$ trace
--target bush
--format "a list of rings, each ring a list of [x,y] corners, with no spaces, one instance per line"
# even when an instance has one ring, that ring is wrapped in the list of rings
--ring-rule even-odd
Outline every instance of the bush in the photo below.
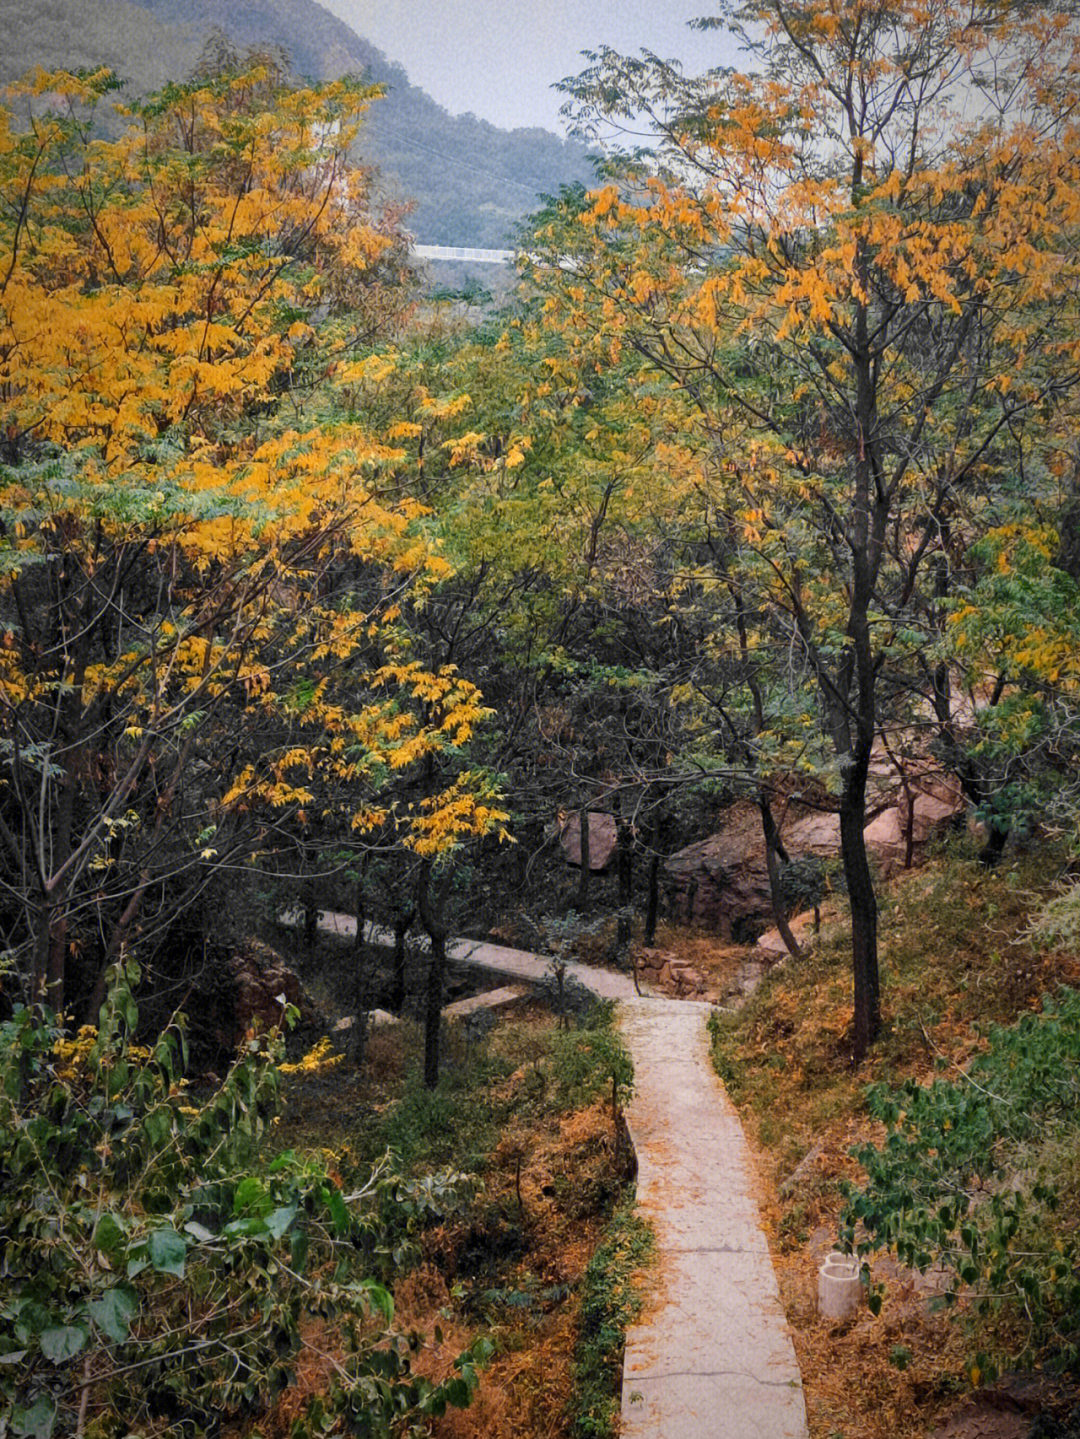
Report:
[[[365,1258],[396,1243],[392,1229],[407,1230],[424,1208],[421,1194],[397,1212],[399,1182],[384,1163],[359,1195],[344,1196],[323,1163],[285,1153],[261,1162],[259,1144],[276,1112],[280,1035],[251,1040],[217,1089],[197,1099],[183,1078],[183,1029],[173,1024],[150,1049],[134,1044],[136,970],[115,973],[99,1027],[68,1038],[52,1014],[21,1008],[0,1029],[0,1230],[4,1243],[4,1296],[0,1308],[0,1433],[44,1439],[54,1434],[113,1436],[184,1431],[214,1433],[230,1419],[259,1412],[291,1379],[306,1319],[333,1320],[343,1351],[331,1392],[314,1401],[294,1431],[299,1439],[343,1422],[356,1435],[410,1433],[422,1416],[468,1400],[475,1384],[475,1353],[462,1356],[459,1375],[438,1386],[409,1374],[408,1342],[390,1331],[393,1307],[389,1291],[359,1271]]]
[[[955,1302],[963,1294],[985,1319],[1003,1313],[1024,1326],[1012,1331],[1010,1361],[1033,1357],[1042,1348],[1071,1363],[1080,1355],[1080,1239],[1066,1205],[1076,1205],[1075,1166],[1080,1150],[1080,991],[1064,989],[1055,999],[1045,998],[1042,1013],[1023,1016],[1015,1025],[991,1029],[988,1047],[957,1080],[936,1079],[930,1085],[874,1086],[867,1091],[869,1110],[887,1129],[883,1147],[865,1146],[853,1152],[868,1175],[864,1187],[848,1191],[841,1236],[862,1255],[887,1246],[906,1264],[921,1271],[939,1265],[951,1278],[945,1302]],[[975,1379],[993,1374],[993,1358],[980,1354],[972,1365]]]
[[[635,1197],[631,1192],[613,1215],[602,1242],[591,1258],[584,1275],[579,1339],[575,1356],[575,1387],[573,1433],[581,1439],[609,1439],[616,1434],[626,1329],[641,1312],[642,1298],[636,1279],[653,1250],[654,1240],[649,1224],[634,1214]]]

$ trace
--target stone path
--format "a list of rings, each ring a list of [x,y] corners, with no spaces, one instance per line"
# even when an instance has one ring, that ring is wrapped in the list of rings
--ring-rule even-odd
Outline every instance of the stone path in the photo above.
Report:
[[[753,1174],[741,1124],[710,1062],[706,1026],[710,1006],[689,1001],[637,996],[631,977],[571,962],[566,974],[601,997],[620,1000],[620,1024],[634,1063],[636,1089],[626,1115],[638,1162],[637,1203],[656,1234],[656,1263],[648,1272],[651,1290],[639,1321],[627,1332],[622,1395],[622,1439],[806,1439],[807,1430],[801,1381],[753,1191]],[[447,948],[452,959],[536,983],[551,975],[549,958],[497,945],[455,939]],[[345,915],[323,915],[323,928],[354,936],[356,921]]]
[[[753,1174],[741,1124],[710,1061],[706,1027],[709,1005],[680,1000],[633,999],[621,1006],[621,1026],[635,1065],[635,1092],[626,1116],[638,1160],[637,1209],[654,1226],[658,1263],[648,1272],[653,1291],[637,1324],[627,1332],[622,1395],[622,1439],[805,1439],[807,1428],[800,1378],[753,1192]]]

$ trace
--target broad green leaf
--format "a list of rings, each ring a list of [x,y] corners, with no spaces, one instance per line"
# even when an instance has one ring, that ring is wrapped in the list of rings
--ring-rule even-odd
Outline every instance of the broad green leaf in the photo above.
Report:
[[[234,1198],[233,1208],[235,1214],[240,1214],[246,1209],[265,1197],[264,1185],[257,1179],[250,1176],[241,1181],[237,1187]]]
[[[326,1199],[330,1212],[336,1234],[341,1238],[348,1232],[350,1220],[347,1207],[339,1190],[333,1184],[326,1188]]]
[[[85,1327],[74,1325],[54,1326],[43,1331],[40,1337],[41,1350],[45,1357],[55,1364],[65,1363],[79,1353],[85,1345],[88,1335]]]
[[[100,1219],[94,1233],[94,1246],[111,1259],[122,1251],[125,1241],[125,1235],[121,1219],[112,1213],[106,1213]]]
[[[187,1248],[185,1239],[172,1228],[164,1228],[151,1232],[148,1241],[148,1251],[150,1262],[157,1271],[183,1277]]]
[[[56,1416],[56,1404],[51,1395],[41,1395],[30,1407],[17,1407],[12,1411],[11,1424],[12,1433],[23,1439],[49,1439],[53,1432]]]
[[[290,1234],[290,1252],[292,1268],[298,1273],[304,1273],[310,1243],[307,1231],[299,1227]]]
[[[126,1286],[116,1286],[89,1303],[88,1308],[91,1319],[115,1344],[126,1340],[131,1322],[138,1310],[138,1302],[134,1291]]]
[[[278,1207],[268,1215],[265,1222],[267,1228],[275,1239],[279,1239],[290,1227],[297,1213],[297,1205]]]

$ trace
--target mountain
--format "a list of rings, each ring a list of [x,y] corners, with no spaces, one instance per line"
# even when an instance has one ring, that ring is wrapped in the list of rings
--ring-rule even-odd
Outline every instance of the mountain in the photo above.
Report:
[[[408,80],[405,70],[313,0],[115,0],[0,0],[5,42],[0,53],[0,82],[7,83],[38,64],[51,68],[108,64],[138,92],[147,92],[190,73],[211,30],[217,27],[238,46],[282,44],[299,76],[323,80],[354,72],[386,86],[388,94],[369,113],[361,140],[362,159],[381,169],[388,192],[415,205],[406,223],[422,243],[504,247],[521,219],[564,183],[591,181],[593,171],[586,149],[540,128],[506,131],[473,116],[454,117]]]

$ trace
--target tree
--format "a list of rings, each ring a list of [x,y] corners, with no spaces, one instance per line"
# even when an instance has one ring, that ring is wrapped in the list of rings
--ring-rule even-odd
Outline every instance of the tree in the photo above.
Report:
[[[435,1209],[443,1216],[465,1197],[461,1176],[431,1174],[415,1187],[383,1158],[356,1193],[346,1194],[327,1159],[261,1151],[279,1106],[281,1034],[250,1041],[217,1086],[186,1089],[183,1025],[172,1022],[150,1049],[135,1043],[134,967],[113,972],[99,1026],[70,1036],[51,1012],[20,1007],[0,1027],[0,1159],[5,1177],[0,1213],[5,1233],[5,1295],[0,1332],[5,1354],[19,1354],[0,1374],[0,1423],[9,1434],[49,1439],[52,1434],[207,1432],[266,1413],[278,1393],[295,1379],[295,1363],[310,1341],[309,1321],[333,1319],[349,1337],[326,1392],[307,1396],[294,1433],[322,1433],[332,1418],[354,1432],[401,1434],[448,1404],[466,1404],[476,1384],[475,1362],[490,1349],[484,1340],[461,1359],[458,1376],[435,1385],[411,1373],[411,1342],[392,1330],[391,1260],[413,1251],[416,1231]],[[291,1069],[319,1068],[319,1049]]]
[[[461,703],[437,735],[397,709],[396,686],[425,684],[420,668],[397,665],[387,633],[405,591],[430,584],[450,569],[422,534],[422,506],[408,498],[379,499],[373,476],[397,452],[358,424],[320,419],[318,382],[363,371],[382,300],[388,328],[402,311],[395,287],[404,241],[371,209],[367,175],[344,162],[360,114],[375,92],[348,80],[304,91],[288,85],[271,63],[214,71],[131,107],[132,125],[116,142],[94,139],[93,109],[115,86],[108,74],[41,76],[20,92],[23,116],[0,112],[0,513],[2,524],[0,737],[3,942],[29,996],[96,1010],[107,966],[220,876],[296,843],[317,804],[356,839],[386,818],[376,793],[385,775],[466,733],[483,708],[475,687],[453,689]],[[437,793],[407,824],[429,837],[439,817]]]
[[[658,136],[654,153],[622,155],[585,215],[573,268],[551,272],[560,320],[637,350],[656,371],[674,379],[698,412],[697,441],[734,552],[727,564],[733,581],[815,677],[823,728],[835,753],[843,861],[852,914],[855,1054],[862,1057],[881,1024],[875,895],[863,838],[868,767],[885,697],[898,704],[912,688],[911,648],[923,644],[935,565],[949,571],[958,530],[973,536],[1017,471],[1040,480],[1040,427],[1076,385],[1076,133],[1071,111],[1077,55],[1075,25],[1053,7],[869,0],[754,0],[698,24],[733,27],[759,71],[688,79],[651,57],[629,61],[605,50],[569,89],[580,124],[593,132],[646,118]]]

